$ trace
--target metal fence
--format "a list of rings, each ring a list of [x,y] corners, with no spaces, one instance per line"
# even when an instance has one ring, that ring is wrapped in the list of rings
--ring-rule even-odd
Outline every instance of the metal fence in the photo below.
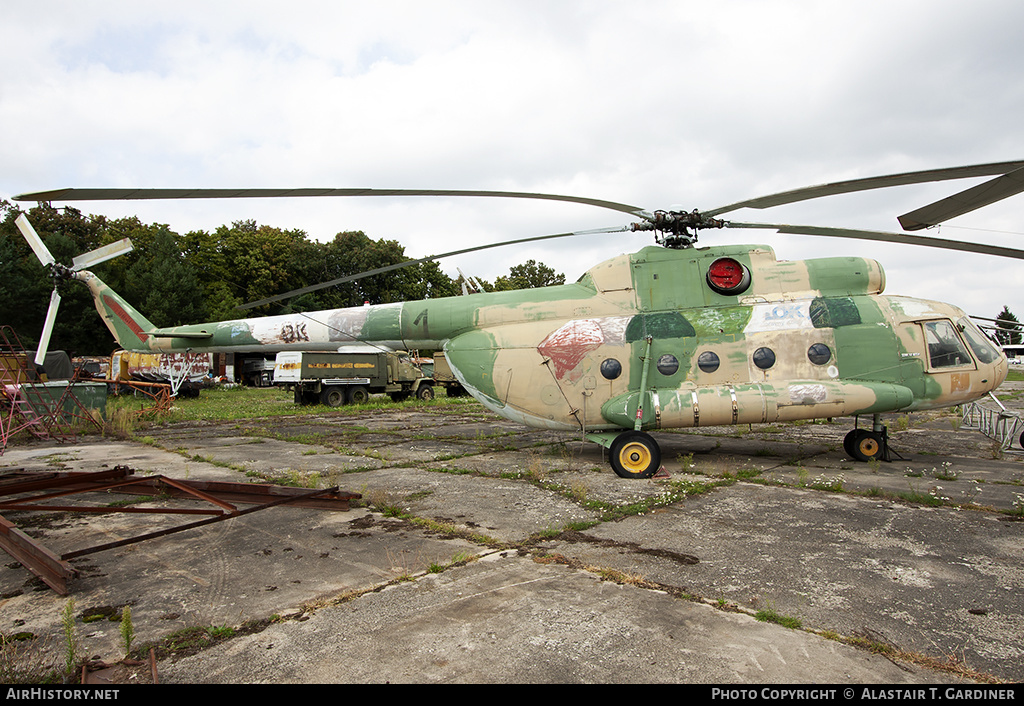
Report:
[[[999,408],[992,407],[990,403],[973,402],[961,406],[961,427],[976,429],[999,443],[1002,450],[1020,453],[1024,453],[1022,434],[1024,430],[1024,420],[1019,412],[1007,410],[995,396],[990,397]]]

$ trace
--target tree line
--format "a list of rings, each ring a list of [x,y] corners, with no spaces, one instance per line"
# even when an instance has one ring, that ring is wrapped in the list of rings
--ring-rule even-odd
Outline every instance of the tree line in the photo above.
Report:
[[[180,235],[165,224],[144,224],[136,216],[116,219],[84,215],[79,210],[42,204],[27,211],[28,218],[57,261],[69,265],[73,257],[128,236],[135,250],[90,269],[159,327],[268,315],[460,295],[463,278],[452,279],[434,262],[426,262],[322,289],[244,312],[236,308],[242,304],[409,260],[402,245],[393,240],[373,239],[361,231],[342,231],[326,242],[313,241],[304,231],[283,229],[246,220],[218,227],[214,232],[193,231]],[[6,201],[0,203],[0,324],[12,327],[26,349],[36,346],[54,284],[13,223],[21,210]],[[62,300],[50,347],[82,355],[108,355],[115,344],[97,316],[88,290],[80,283],[57,283]],[[481,284],[485,291],[518,289],[564,283],[565,275],[532,260],[510,268],[509,274]]]

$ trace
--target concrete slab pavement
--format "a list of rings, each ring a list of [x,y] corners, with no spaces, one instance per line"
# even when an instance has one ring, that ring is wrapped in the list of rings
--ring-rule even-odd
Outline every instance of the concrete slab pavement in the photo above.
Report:
[[[1023,522],[1012,512],[1024,465],[1012,453],[994,459],[986,437],[925,418],[893,436],[906,461],[869,467],[846,459],[840,442],[848,424],[795,425],[778,430],[705,429],[697,433],[660,433],[669,479],[627,482],[612,475],[599,448],[553,432],[530,432],[479,411],[409,412],[403,407],[357,414],[251,420],[245,425],[185,424],[147,430],[146,443],[93,439],[74,445],[31,444],[9,448],[0,459],[0,472],[13,468],[96,470],[115,463],[183,478],[243,480],[251,473],[277,479],[297,475],[362,493],[379,508],[342,513],[280,508],[74,561],[82,573],[73,586],[76,612],[130,605],[140,642],[163,640],[186,627],[231,626],[239,636],[194,653],[166,651],[158,666],[166,682],[497,682],[910,683],[1024,679]],[[60,615],[66,600],[45,589],[21,566],[9,561],[0,574],[0,634],[33,633],[23,648],[40,664],[60,665]],[[62,516],[44,521],[19,516],[26,530],[55,550],[136,534],[137,518]],[[110,661],[120,658],[116,622],[80,622],[83,651]],[[922,498],[938,483],[947,499],[930,506],[898,494],[916,483]],[[752,614],[763,609],[800,622],[798,630],[755,620]],[[843,638],[890,647],[887,657],[843,644]],[[948,461],[960,474],[942,481],[929,472]]]

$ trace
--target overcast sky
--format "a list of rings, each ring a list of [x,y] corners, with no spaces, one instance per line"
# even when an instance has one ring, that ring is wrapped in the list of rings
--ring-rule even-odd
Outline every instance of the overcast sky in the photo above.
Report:
[[[710,209],[741,199],[839,179],[1024,158],[1024,41],[1024,4],[1018,0],[748,1],[345,2],[142,2],[38,0],[4,5],[0,55],[0,199],[28,191],[70,187],[344,187],[520,190],[579,195],[656,208]],[[77,203],[87,213],[136,216],[183,232],[253,217],[261,224],[303,229],[319,240],[350,229],[401,242],[412,257],[488,242],[628,223],[629,216],[584,205],[485,199],[367,199]],[[876,258],[887,269],[887,292],[949,301],[976,315],[994,317],[1005,303],[1024,318],[1024,261],[920,248],[752,231],[704,232],[700,243],[767,243],[782,260],[845,254]],[[737,211],[730,218],[898,231],[897,215],[973,184],[965,181],[822,199],[765,211]],[[441,268],[491,279],[528,258],[543,261],[574,280],[594,263],[651,243],[650,233],[573,238],[445,260]],[[1024,247],[1023,195],[951,221],[928,235]]]

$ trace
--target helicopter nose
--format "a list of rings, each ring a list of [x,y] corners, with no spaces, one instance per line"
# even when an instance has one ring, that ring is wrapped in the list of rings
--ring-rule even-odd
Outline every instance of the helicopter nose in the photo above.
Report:
[[[1002,356],[993,364],[992,385],[993,390],[999,387],[1007,379],[1009,367],[1008,360],[1005,356]]]

